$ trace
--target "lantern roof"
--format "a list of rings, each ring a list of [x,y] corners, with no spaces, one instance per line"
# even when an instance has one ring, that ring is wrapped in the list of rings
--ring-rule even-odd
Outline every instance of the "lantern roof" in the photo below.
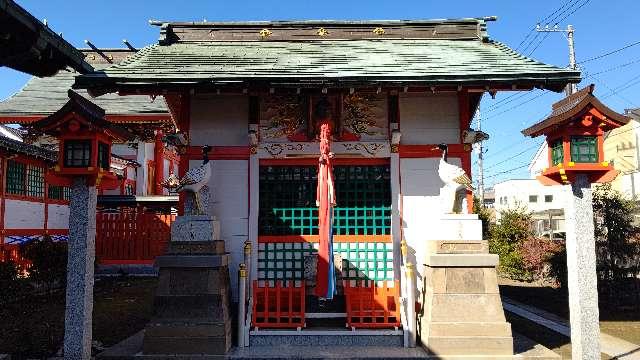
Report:
[[[522,130],[522,134],[526,136],[536,137],[552,130],[563,124],[567,123],[584,114],[592,109],[596,109],[601,115],[603,120],[607,122],[608,128],[614,128],[622,126],[629,122],[630,119],[622,114],[616,112],[608,107],[599,100],[593,93],[595,86],[596,85],[592,84],[568,96],[552,105],[552,112],[548,117],[526,129]]]
[[[105,119],[105,110],[72,90],[68,90],[69,101],[57,111],[49,116],[29,125],[28,130],[58,137],[63,133],[61,125],[72,120],[78,121],[83,125],[93,130],[104,132],[115,140],[127,140],[131,139],[135,136],[130,130],[112,123]],[[69,116],[73,114],[78,116]]]

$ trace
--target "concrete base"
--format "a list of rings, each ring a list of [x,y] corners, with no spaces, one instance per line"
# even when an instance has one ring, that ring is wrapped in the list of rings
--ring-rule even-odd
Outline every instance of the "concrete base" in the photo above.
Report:
[[[457,355],[439,356],[429,355],[421,348],[384,347],[376,346],[297,346],[285,345],[263,346],[254,346],[243,348],[235,348],[225,355],[194,355],[174,356],[154,355],[142,354],[142,340],[145,332],[142,331],[97,355],[98,359],[119,360],[130,359],[147,360],[169,359],[178,360],[187,359],[191,360],[196,359],[206,360],[211,359],[233,359],[237,360],[248,359],[361,359],[431,359],[460,360],[464,359],[485,360],[497,359],[502,360],[559,360],[560,356],[546,348],[514,332],[514,339],[515,355],[490,356],[476,355]]]
[[[513,339],[510,324],[506,322],[498,289],[496,267],[499,258],[495,255],[484,253],[486,248],[482,241],[456,241],[441,241],[434,245],[434,252],[426,258],[424,272],[424,290],[423,311],[419,320],[419,333],[422,344],[429,354],[440,356],[462,356],[479,355],[491,357],[513,355]]]

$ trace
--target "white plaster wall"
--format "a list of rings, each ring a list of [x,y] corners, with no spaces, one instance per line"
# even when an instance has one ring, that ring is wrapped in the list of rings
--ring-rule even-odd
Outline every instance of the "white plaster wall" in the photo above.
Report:
[[[147,162],[150,160],[154,160],[154,143],[147,143],[139,142],[138,145],[137,157],[137,161],[141,166],[138,168],[136,180],[136,195],[148,195],[150,189],[147,189],[147,180],[149,175],[148,170]]]
[[[138,168],[131,166],[130,165],[127,169],[127,179],[131,180],[135,180],[137,176],[137,170]]]
[[[204,145],[223,146],[244,145],[248,145],[248,97],[243,95],[197,95],[192,99],[191,110],[191,128],[190,133],[192,145]]]
[[[68,229],[69,223],[69,205],[48,204],[48,218],[47,229]]]
[[[439,158],[401,158],[400,163],[400,170],[402,201],[402,227],[403,235],[409,248],[409,260],[417,264],[418,276],[418,287],[420,291],[422,287],[423,265],[426,259],[428,240],[438,240],[435,229],[440,225],[440,212],[439,193],[442,183],[437,173]],[[450,157],[449,162],[460,166],[460,159]]]
[[[5,229],[43,229],[44,223],[44,203],[7,199],[5,202]]]
[[[416,94],[412,93],[401,93],[399,97],[400,115],[400,129],[402,133],[401,143],[409,145],[422,144],[455,143],[459,143],[459,123],[458,100],[457,94],[453,93],[434,94],[420,93]]]
[[[225,241],[226,251],[230,253],[230,273],[233,299],[237,302],[237,273],[239,264],[243,261],[244,254],[243,249],[244,243],[248,238],[248,162],[244,160],[217,160],[212,162],[213,173],[209,183],[211,190],[211,196],[210,209],[220,222],[221,226],[221,237]],[[200,166],[201,161],[191,160],[190,167]]]

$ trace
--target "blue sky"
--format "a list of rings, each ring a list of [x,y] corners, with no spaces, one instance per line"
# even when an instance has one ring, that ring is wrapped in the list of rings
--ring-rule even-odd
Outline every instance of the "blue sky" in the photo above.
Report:
[[[315,19],[410,19],[475,17],[497,15],[499,21],[489,23],[489,36],[541,61],[563,67],[568,65],[567,41],[561,33],[554,33],[547,36],[530,32],[536,23],[546,18],[564,28],[571,23],[576,29],[576,54],[579,62],[639,41],[640,35],[635,24],[636,14],[640,13],[640,0],[545,0],[439,1],[423,0],[407,1],[397,0],[391,1],[329,0],[319,1],[291,0],[269,1],[213,1],[121,0],[101,1],[57,0],[16,0],[39,19],[47,19],[49,25],[55,32],[62,32],[65,39],[77,47],[85,47],[84,40],[89,38],[97,47],[123,47],[122,39],[127,39],[137,48],[158,40],[158,27],[148,25],[148,20],[201,21]],[[486,95],[482,102],[483,129],[492,136],[486,144],[485,165],[488,186],[503,179],[528,177],[526,166],[541,139],[525,139],[519,131],[544,117],[550,110],[551,104],[561,98],[563,94],[547,93],[537,90],[526,94],[499,93],[495,100]],[[585,78],[582,85],[595,82],[597,95],[615,111],[640,107],[640,44],[601,59],[580,64],[581,70],[597,78]],[[19,90],[30,76],[5,68],[0,68],[0,99],[4,99]]]

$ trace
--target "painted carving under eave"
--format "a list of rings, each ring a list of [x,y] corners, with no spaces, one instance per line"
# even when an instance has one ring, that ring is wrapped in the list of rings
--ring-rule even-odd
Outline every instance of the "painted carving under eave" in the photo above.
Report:
[[[284,141],[298,133],[305,133],[307,128],[305,121],[303,101],[302,97],[294,95],[290,96],[282,95],[273,95],[261,99],[260,130],[260,137],[267,141]]]

